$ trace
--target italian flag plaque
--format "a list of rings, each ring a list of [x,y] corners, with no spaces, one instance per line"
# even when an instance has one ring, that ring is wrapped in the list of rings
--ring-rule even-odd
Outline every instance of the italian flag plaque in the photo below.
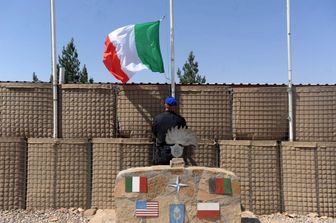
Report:
[[[147,193],[147,177],[145,176],[126,176],[125,179],[125,192],[134,192]]]

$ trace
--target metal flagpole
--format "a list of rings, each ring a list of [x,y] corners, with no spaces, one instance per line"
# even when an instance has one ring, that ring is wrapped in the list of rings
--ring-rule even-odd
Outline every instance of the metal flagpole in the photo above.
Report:
[[[170,0],[170,53],[171,51],[170,56],[171,74],[171,94],[174,98],[175,96],[175,60],[174,43],[174,25],[173,8],[173,0]]]
[[[57,67],[56,56],[56,34],[55,27],[56,29],[55,14],[55,1],[51,0],[50,5],[51,3],[51,42],[52,60],[52,64],[53,84],[53,138],[58,138],[58,115],[57,113],[58,109],[57,90],[57,70],[56,65]]]
[[[287,34],[288,54],[288,110],[289,130],[289,140],[292,141],[293,141],[293,98],[292,79],[292,67],[291,48],[291,17],[290,12],[291,14],[290,7],[290,0],[287,0]]]

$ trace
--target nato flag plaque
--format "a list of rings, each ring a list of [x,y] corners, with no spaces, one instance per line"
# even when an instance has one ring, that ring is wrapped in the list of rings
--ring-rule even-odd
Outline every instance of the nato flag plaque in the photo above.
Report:
[[[169,215],[170,223],[184,223],[185,215],[185,208],[184,204],[170,204],[169,209]]]

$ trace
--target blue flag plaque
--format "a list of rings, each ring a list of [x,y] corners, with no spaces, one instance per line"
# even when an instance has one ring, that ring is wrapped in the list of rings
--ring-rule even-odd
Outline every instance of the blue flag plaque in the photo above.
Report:
[[[171,204],[169,207],[169,215],[170,223],[184,223],[185,215],[185,205],[183,204]]]

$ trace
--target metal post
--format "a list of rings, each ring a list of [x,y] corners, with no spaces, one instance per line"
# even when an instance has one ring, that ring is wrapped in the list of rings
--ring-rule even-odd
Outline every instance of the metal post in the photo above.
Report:
[[[175,96],[175,60],[174,43],[174,23],[173,6],[173,0],[170,0],[170,49],[171,55],[170,53],[171,77],[171,94],[174,98]]]
[[[56,29],[55,12],[55,1],[51,0],[50,5],[51,3],[51,38],[52,64],[53,84],[53,138],[58,138],[58,115],[57,113],[58,109],[57,90],[57,74],[56,47],[56,34],[55,27]]]
[[[289,140],[292,141],[293,141],[293,98],[292,79],[292,67],[291,48],[291,17],[290,12],[291,14],[290,7],[290,0],[287,0],[287,34],[288,54],[288,110],[289,130]]]
[[[64,83],[64,79],[65,71],[64,67],[60,67],[59,70],[59,83],[60,85]]]

